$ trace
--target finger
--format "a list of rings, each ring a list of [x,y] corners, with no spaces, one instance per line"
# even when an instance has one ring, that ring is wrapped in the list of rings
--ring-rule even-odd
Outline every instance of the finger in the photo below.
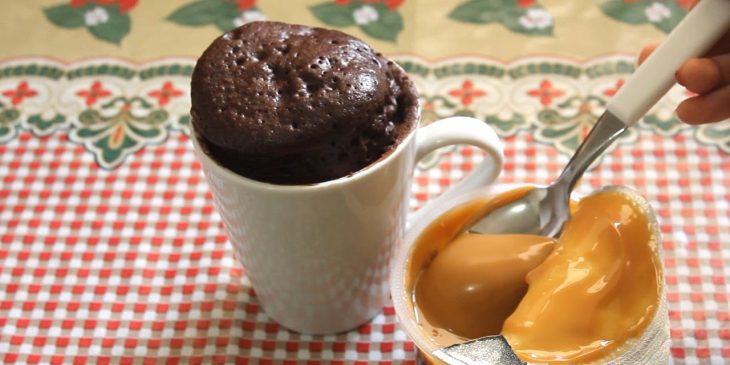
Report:
[[[718,56],[712,57],[711,59],[715,64],[717,68],[719,73],[720,83],[722,85],[726,85],[730,84],[730,53],[729,53]]]
[[[638,62],[639,64],[643,63],[654,50],[658,47],[660,43],[653,43],[655,44],[646,45],[648,46],[644,47],[640,53]]]
[[[683,121],[689,124],[701,124],[715,122],[730,118],[730,84],[708,94],[696,96],[683,101],[677,108],[677,115]]]
[[[684,86],[689,90],[696,93],[703,94],[711,91],[721,86],[730,84],[730,54],[710,58],[691,59],[683,64],[676,74],[677,82]]]
[[[675,76],[678,83],[694,93],[703,94],[711,91],[720,85],[721,77],[719,69],[717,65],[712,59],[706,58],[691,59],[684,63],[677,72]]]

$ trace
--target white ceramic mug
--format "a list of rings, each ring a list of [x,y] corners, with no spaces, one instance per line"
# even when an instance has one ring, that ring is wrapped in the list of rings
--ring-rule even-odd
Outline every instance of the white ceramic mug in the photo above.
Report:
[[[218,164],[202,150],[195,135],[192,139],[214,197],[216,205],[264,311],[274,320],[286,327],[299,332],[315,334],[335,333],[351,329],[365,322],[379,312],[388,296],[389,265],[394,247],[402,238],[409,204],[412,176],[415,164],[428,153],[447,145],[462,144],[473,145],[487,152],[488,157],[460,182],[434,200],[447,199],[458,191],[470,190],[492,183],[501,171],[503,156],[501,142],[494,131],[482,121],[464,117],[452,117],[421,128],[416,128],[388,155],[354,174],[334,180],[310,185],[274,185],[245,178]]]

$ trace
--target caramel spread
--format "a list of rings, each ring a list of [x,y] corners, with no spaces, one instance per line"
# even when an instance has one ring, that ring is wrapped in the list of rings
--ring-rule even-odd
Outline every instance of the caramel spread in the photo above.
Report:
[[[555,250],[541,265],[527,275],[528,290],[517,309],[505,322],[502,331],[521,359],[539,362],[562,363],[588,362],[606,356],[629,338],[637,337],[652,320],[657,308],[660,293],[661,271],[649,221],[634,201],[619,192],[602,192],[581,200],[576,211],[561,235]]]
[[[419,309],[432,326],[431,337],[454,337],[448,342],[457,343],[469,339],[500,333],[504,320],[514,311],[527,290],[525,275],[544,260],[552,250],[554,243],[552,239],[539,236],[525,235],[500,235],[486,236],[478,234],[463,233],[442,251],[438,255],[420,278],[416,290],[416,300]],[[439,327],[448,331],[438,331]]]
[[[501,332],[522,360],[537,363],[585,363],[607,357],[630,338],[638,337],[651,321],[657,309],[660,294],[661,272],[650,222],[636,202],[620,192],[603,191],[582,199],[574,208],[573,215],[557,242],[545,237],[524,235],[481,235],[462,232],[486,212],[523,195],[527,190],[521,189],[506,193],[488,201],[475,201],[447,213],[424,231],[415,246],[406,286],[413,294],[414,308],[421,326],[432,339],[443,346]]]

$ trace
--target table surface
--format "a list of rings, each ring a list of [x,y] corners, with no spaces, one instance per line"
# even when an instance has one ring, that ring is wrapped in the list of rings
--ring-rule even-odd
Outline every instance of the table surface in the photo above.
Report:
[[[215,35],[240,23],[261,18],[337,28],[360,37],[402,64],[418,84],[424,103],[424,125],[450,115],[472,115],[493,126],[505,141],[506,164],[499,181],[545,183],[554,178],[614,92],[633,71],[635,55],[644,44],[661,39],[685,13],[692,0],[584,1],[536,0],[318,0],[314,1],[216,0],[155,1],[151,0],[43,0],[0,2],[0,264],[0,364],[205,363],[415,363],[415,348],[399,329],[390,304],[369,323],[351,332],[329,336],[305,336],[284,330],[265,316],[240,264],[236,261],[188,138],[189,78],[196,58]],[[677,86],[587,174],[578,190],[587,192],[608,184],[623,184],[642,192],[656,209],[661,227],[672,342],[671,353],[675,364],[730,363],[730,155],[730,122],[692,128],[680,123],[671,111],[688,93]],[[469,148],[442,150],[423,159],[414,177],[412,208],[416,209],[471,169],[483,156]]]

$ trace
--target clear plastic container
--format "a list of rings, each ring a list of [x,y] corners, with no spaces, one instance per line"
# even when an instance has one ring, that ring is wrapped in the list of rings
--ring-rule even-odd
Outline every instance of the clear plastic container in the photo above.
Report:
[[[431,204],[429,208],[414,215],[409,223],[405,238],[396,251],[391,270],[391,293],[396,313],[402,328],[418,348],[425,362],[432,364],[464,364],[458,360],[444,362],[430,355],[441,347],[425,335],[416,320],[411,288],[406,287],[406,272],[413,249],[413,244],[427,227],[439,217],[454,208],[473,200],[496,195],[521,186],[512,184],[502,184],[456,196],[448,200],[441,201],[437,204]],[[640,337],[629,340],[610,355],[593,364],[631,365],[642,364],[669,364],[669,331],[668,312],[665,294],[665,286],[662,281],[660,302],[654,318]],[[656,241],[657,251],[661,261],[661,237],[655,214],[646,200],[639,194],[625,187],[612,186],[603,188],[624,193],[637,203],[650,219],[653,237]]]

